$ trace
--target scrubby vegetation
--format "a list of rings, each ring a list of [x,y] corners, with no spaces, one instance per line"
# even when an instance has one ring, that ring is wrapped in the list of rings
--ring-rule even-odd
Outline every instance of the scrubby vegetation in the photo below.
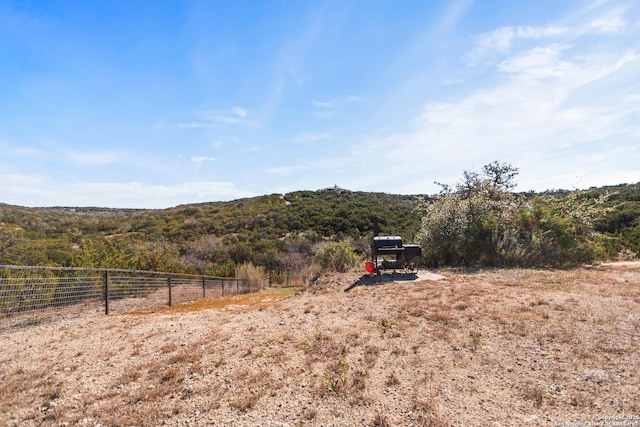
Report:
[[[316,255],[315,259],[323,270],[327,270],[337,272],[345,272],[354,267],[362,260],[353,247],[349,241],[342,241],[340,242],[328,242],[321,247]]]
[[[88,208],[27,208],[0,204],[0,264],[67,266],[123,268],[211,274],[221,276],[233,276],[237,267],[248,263],[261,268],[278,280],[287,280],[287,276],[313,273],[309,266],[318,250],[325,242],[349,240],[362,257],[372,233],[372,217],[378,217],[382,233],[399,234],[409,242],[419,229],[420,218],[415,211],[420,197],[345,191],[301,191],[282,195],[277,194],[233,201],[186,205],[164,210],[139,210]]]
[[[614,189],[595,189],[587,191],[559,192],[536,194],[517,194],[513,191],[518,170],[510,165],[494,162],[485,166],[481,172],[464,172],[462,180],[454,186],[443,185],[440,195],[435,201],[426,203],[423,207],[424,216],[418,238],[421,241],[427,265],[554,266],[567,266],[615,257],[618,252],[633,256],[638,247],[638,239],[633,239],[640,233],[640,203],[627,201],[619,205],[612,201],[620,194]],[[626,198],[638,197],[640,190],[637,186],[622,186]]]
[[[561,266],[601,259],[634,258],[640,251],[640,184],[598,188],[585,191],[552,191],[539,194],[518,194],[513,192],[518,171],[509,165],[494,162],[479,172],[465,172],[460,183],[452,187],[444,185],[438,198],[345,191],[299,191],[283,195],[277,194],[233,201],[185,205],[163,210],[147,210],[88,208],[29,208],[0,204],[0,264],[123,268],[233,276],[237,268],[246,264],[261,268],[275,280],[286,281],[295,276],[310,277],[317,272],[318,251],[328,242],[345,242],[360,260],[365,256],[373,231],[373,217],[378,218],[381,234],[401,235],[405,243],[421,241],[427,265],[536,265]],[[327,269],[339,270],[344,267],[326,265]]]

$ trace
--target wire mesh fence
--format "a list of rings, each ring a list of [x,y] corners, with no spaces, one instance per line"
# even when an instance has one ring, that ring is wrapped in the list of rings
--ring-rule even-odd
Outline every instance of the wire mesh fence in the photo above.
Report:
[[[259,285],[251,287],[246,279],[227,278],[131,270],[11,266],[0,266],[0,328],[34,323],[56,315],[74,314],[88,311],[109,313],[121,313],[189,302],[204,298],[214,298],[247,293],[261,289],[268,285],[267,280]]]

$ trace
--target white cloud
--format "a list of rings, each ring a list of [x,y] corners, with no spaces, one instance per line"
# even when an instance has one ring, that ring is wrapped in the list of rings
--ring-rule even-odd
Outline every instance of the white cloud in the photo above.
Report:
[[[211,123],[203,122],[188,122],[186,123],[180,123],[177,125],[179,129],[180,128],[188,129],[193,128],[193,129],[200,128],[210,128],[215,126]]]
[[[532,40],[544,38],[548,38],[564,34],[568,31],[568,27],[558,26],[534,27],[527,26],[529,27],[516,27],[516,33],[517,37],[524,39],[532,39]]]
[[[585,32],[606,33],[619,33],[625,30],[629,26],[626,16],[630,9],[629,4],[624,4],[622,3],[601,12],[590,20],[585,27]]]
[[[497,69],[516,78],[534,79],[551,78],[569,87],[577,87],[603,78],[617,71],[626,65],[638,60],[638,54],[632,50],[617,53],[603,52],[570,56],[562,54],[573,46],[556,44],[532,49],[519,55],[515,55],[499,63]]]
[[[492,83],[479,86],[454,99],[427,102],[411,130],[400,133],[366,137],[352,149],[352,164],[358,164],[357,177],[345,183],[349,187],[373,190],[411,193],[437,190],[432,181],[455,183],[465,169],[477,169],[494,160],[510,162],[521,168],[521,189],[567,188],[638,181],[637,162],[640,149],[636,147],[640,128],[640,81],[635,76],[640,75],[640,55],[632,48],[622,48],[613,43],[593,43],[593,36],[582,38],[586,33],[570,28],[551,27],[503,27],[478,39],[476,49],[500,51],[501,55],[494,68],[498,73]],[[381,164],[399,166],[395,168],[385,168],[385,174],[371,174]],[[525,38],[536,43],[516,44],[515,40]],[[554,41],[555,35],[562,35],[563,42]]]
[[[311,102],[313,106],[322,109],[334,109],[339,108],[348,104],[363,101],[362,97],[355,95],[344,95],[346,96],[341,96],[330,99],[320,100],[312,100]]]
[[[46,155],[46,154],[47,153],[42,150],[29,147],[20,147],[10,150],[11,154],[20,155],[18,156],[36,157],[40,157]]]
[[[313,113],[316,117],[325,119],[339,116],[341,112],[345,110],[348,105],[364,101],[364,98],[356,95],[345,95],[329,99],[319,100],[316,99],[311,101],[312,106],[315,108]]]
[[[240,118],[245,118],[247,115],[247,110],[243,108],[239,107],[234,107],[230,109],[230,113]]]
[[[580,20],[572,25],[562,25],[550,24],[542,26],[504,26],[476,36],[474,45],[466,57],[473,63],[494,55],[507,54],[518,48],[518,41],[529,42],[545,39],[556,39],[565,43],[569,40],[574,40],[586,34],[619,33],[625,30],[629,25],[625,17],[628,7],[622,6],[613,7],[603,11],[602,9],[608,2],[602,2],[598,5],[594,4],[567,21]]]
[[[485,34],[480,35],[477,39],[476,44],[476,50],[482,53],[493,50],[500,52],[507,52],[511,47],[515,34],[514,28],[509,26],[510,27],[502,27]]]
[[[234,107],[228,110],[210,110],[202,111],[198,114],[205,119],[211,122],[218,123],[235,124],[242,123],[247,116],[248,113],[246,109],[239,107]]]
[[[597,19],[589,23],[588,27],[600,32],[607,33],[614,33],[622,31],[627,25],[627,21],[617,15],[612,17],[608,17]]]
[[[497,69],[502,72],[513,74],[518,74],[537,79],[539,78],[554,77],[559,78],[566,74],[571,65],[559,59],[564,51],[572,46],[566,45],[552,44],[552,45],[534,48],[522,54],[513,56],[501,62],[497,65]]]
[[[247,120],[249,114],[247,109],[238,106],[225,110],[214,109],[208,110],[202,110],[195,113],[201,120],[188,122],[179,123],[177,128],[212,128],[222,124],[256,124]]]
[[[200,163],[212,161],[215,161],[215,157],[199,156],[193,156],[192,158],[191,156],[191,161],[195,163]]]
[[[534,40],[555,37],[564,34],[568,31],[568,27],[550,25],[542,27],[524,26],[505,26],[477,36],[474,47],[468,56],[472,61],[478,60],[484,56],[496,53],[507,53],[511,51],[514,43],[517,39]]]
[[[333,108],[334,106],[335,105],[329,102],[313,100],[312,103],[315,107],[326,108]]]

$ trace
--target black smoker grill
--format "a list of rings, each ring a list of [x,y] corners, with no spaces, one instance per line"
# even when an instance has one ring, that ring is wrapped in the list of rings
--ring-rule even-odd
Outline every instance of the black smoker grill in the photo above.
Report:
[[[366,264],[366,268],[369,273],[375,273],[380,274],[380,270],[391,270],[406,269],[415,270],[421,258],[421,247],[418,245],[403,245],[401,236],[374,236],[372,240],[371,249],[371,262]]]

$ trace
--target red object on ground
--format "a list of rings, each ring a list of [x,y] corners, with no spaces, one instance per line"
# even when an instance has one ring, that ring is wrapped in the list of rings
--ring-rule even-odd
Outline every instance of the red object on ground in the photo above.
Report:
[[[373,273],[375,266],[376,265],[372,262],[368,261],[369,262],[365,262],[365,269],[367,273]]]

